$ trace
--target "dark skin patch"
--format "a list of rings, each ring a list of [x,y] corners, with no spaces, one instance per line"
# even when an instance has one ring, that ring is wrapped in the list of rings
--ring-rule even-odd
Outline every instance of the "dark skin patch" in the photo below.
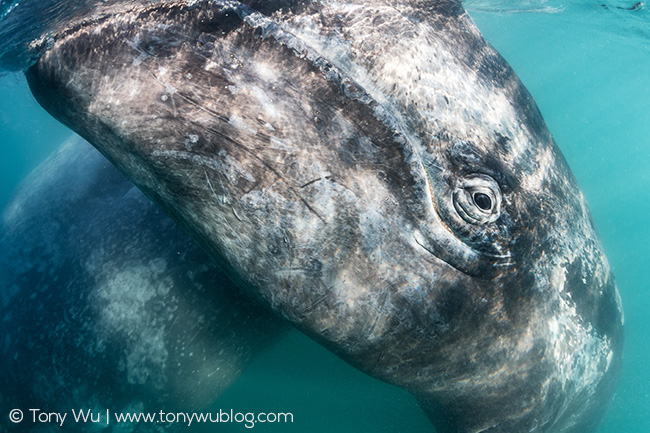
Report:
[[[503,283],[504,310],[513,327],[518,327],[525,328],[529,321],[531,316],[531,311],[537,308],[537,305],[543,305],[543,297],[546,295],[537,293],[534,289],[535,281],[535,275],[531,272],[527,272],[519,268],[518,272],[508,277],[508,281]]]
[[[604,295],[598,305],[598,314],[594,324],[596,331],[602,336],[607,336],[613,341],[622,343],[623,335],[620,325],[621,320],[618,301],[616,295],[616,289],[613,275],[610,275],[607,285],[603,289]]]
[[[503,135],[498,132],[495,131],[497,150],[501,153],[505,155],[510,153],[512,149],[510,145],[510,138]]]
[[[588,273],[584,270],[582,261],[571,262],[567,267],[567,282],[566,286],[575,305],[577,313],[586,323],[591,324],[599,335],[605,337],[609,337],[612,341],[616,341],[621,338],[620,331],[620,315],[615,293],[615,286],[613,276],[610,277],[603,288],[602,286],[603,296],[595,296],[593,289],[594,281],[592,281]]]

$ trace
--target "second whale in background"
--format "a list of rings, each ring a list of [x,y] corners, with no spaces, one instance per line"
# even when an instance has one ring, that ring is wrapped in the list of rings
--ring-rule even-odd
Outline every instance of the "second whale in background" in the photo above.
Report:
[[[80,138],[72,138],[29,175],[3,213],[0,247],[0,333],[3,339],[0,348],[0,412],[0,432],[60,431],[58,423],[32,423],[30,408],[41,408],[45,412],[68,413],[64,431],[86,432],[92,427],[106,427],[106,409],[112,413],[175,411],[195,411],[206,408],[237,378],[247,363],[287,332],[289,326],[246,297],[176,225],[94,149]],[[187,428],[181,423],[140,423],[128,425],[129,431],[144,432]],[[101,423],[75,422],[70,409],[88,411],[101,417]],[[22,408],[26,418],[19,424],[9,423],[8,413],[14,408]]]

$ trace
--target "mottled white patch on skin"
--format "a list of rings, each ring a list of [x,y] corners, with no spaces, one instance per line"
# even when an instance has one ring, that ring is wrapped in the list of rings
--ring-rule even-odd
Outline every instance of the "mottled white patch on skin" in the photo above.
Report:
[[[560,305],[561,313],[549,318],[548,323],[549,340],[551,344],[551,354],[557,367],[556,381],[562,385],[563,389],[569,386],[575,387],[572,391],[580,395],[592,396],[596,390],[593,385],[599,382],[610,367],[613,354],[609,339],[600,337],[591,326],[584,326],[573,304],[563,299]],[[563,410],[569,410],[566,406]],[[604,366],[601,361],[605,361]]]
[[[384,216],[379,207],[373,207],[375,206],[366,208],[366,211],[359,214],[359,225],[361,230],[364,235],[361,240],[363,250],[366,252],[371,259],[375,259],[379,262],[381,262],[381,234],[377,233],[384,224]]]
[[[165,272],[167,268],[167,261],[163,258],[155,258],[150,261],[149,264],[152,273],[157,274],[161,274]]]
[[[537,283],[540,288],[551,289],[556,301],[551,315],[546,309],[538,312],[541,316],[531,321],[531,323],[546,323],[546,327],[538,330],[528,329],[526,334],[534,338],[543,338],[548,344],[547,356],[551,358],[555,371],[553,377],[544,381],[545,393],[548,397],[555,391],[549,387],[553,384],[560,384],[564,391],[573,395],[579,395],[586,399],[590,399],[595,395],[596,389],[595,384],[599,383],[608,372],[614,355],[609,338],[601,336],[590,324],[586,323],[578,312],[567,286],[567,270],[564,265],[556,264],[552,266],[546,265],[551,272],[548,280],[540,279]],[[564,402],[559,414],[568,414],[574,402],[569,399]],[[566,431],[572,422],[568,422],[562,431]],[[547,274],[538,271],[537,275]],[[578,256],[578,251],[572,254]]]
[[[390,44],[381,44],[382,50],[388,49],[390,53],[382,52],[380,56],[356,56],[360,59],[373,58],[372,64],[361,64],[350,57],[350,52],[363,52],[363,44],[358,41],[373,40],[378,29],[369,21],[379,15],[390,21],[406,20],[395,8],[376,6],[374,10],[379,12],[367,12],[367,22],[361,21],[345,30],[355,36],[351,41],[333,37],[323,37],[322,30],[310,17],[299,17],[288,23],[280,23],[285,30],[297,36],[320,55],[350,76],[377,102],[389,111],[417,152],[423,152],[417,132],[406,129],[407,120],[401,107],[415,105],[427,125],[429,131],[445,131],[458,139],[469,140],[479,144],[487,137],[493,136],[495,130],[510,138],[511,151],[505,157],[508,163],[516,162],[529,148],[530,135],[518,122],[519,117],[508,94],[502,89],[489,88],[479,81],[477,73],[459,62],[457,53],[450,49],[457,45],[451,41],[444,41],[444,34],[432,39],[430,26],[427,22],[411,24],[415,31],[408,38],[396,39]],[[334,9],[352,15],[362,15],[369,7],[337,2],[325,2]],[[468,31],[477,32],[470,25]]]
[[[542,189],[543,185],[549,178],[556,166],[556,161],[551,147],[547,147],[535,157],[535,165],[537,168],[534,172],[528,175],[522,176],[522,186],[529,191],[539,191]]]
[[[229,123],[236,128],[242,131],[251,134],[256,134],[256,129],[248,125],[246,121],[242,117],[237,114],[231,114],[229,119]]]
[[[341,199],[345,200],[355,208],[354,203],[358,200],[356,195],[342,185],[328,180],[324,176],[320,176],[320,179],[309,186],[310,202],[312,207],[317,210],[320,215],[328,221],[334,222],[334,218],[338,215],[337,210],[341,203]]]
[[[232,94],[235,95],[239,94],[239,93],[246,88],[242,85],[242,79],[240,75],[236,74],[231,71],[227,69],[223,69],[221,65],[212,61],[210,62],[215,64],[209,70],[215,69],[219,71],[224,74],[228,82],[233,83],[224,87]]]
[[[250,89],[251,94],[257,99],[265,115],[266,116],[272,119],[278,118],[279,114],[277,109],[275,103],[264,90],[258,87],[254,87]]]
[[[141,93],[141,87],[139,79],[140,71],[139,73],[139,69],[136,75],[135,80],[130,80],[126,82],[126,86],[130,86],[131,90],[129,94],[128,93],[128,97],[127,101],[135,97]]]
[[[137,81],[135,81],[133,86],[132,86],[130,94],[129,92],[129,97],[133,97],[140,93],[140,89],[137,83]]]
[[[322,29],[316,24],[311,16],[299,16],[289,25],[283,23],[283,28],[288,31],[294,34],[308,46],[313,49],[316,53],[332,62],[338,68],[349,73],[355,78],[355,82],[367,91],[376,101],[382,105],[387,103],[386,95],[372,90],[376,90],[374,79],[370,77],[367,70],[357,65],[349,59],[349,44],[341,41],[329,38],[323,38],[321,32]],[[339,6],[346,11],[358,10],[360,6],[344,4]]]
[[[309,169],[309,174],[308,176],[312,179],[320,179],[331,175],[331,173],[327,167],[320,161],[314,160],[308,165]]]
[[[368,286],[357,280],[359,279],[354,269],[346,268],[342,270],[342,271],[337,282],[337,291],[341,300],[341,307],[343,314],[342,316],[348,316],[352,310],[353,312],[358,304],[363,304],[367,303]],[[355,287],[355,290],[350,290],[350,287]]]
[[[277,65],[271,63],[259,61],[253,64],[253,67],[257,75],[265,81],[270,83],[278,81],[282,76],[281,72],[277,70]]]
[[[165,339],[165,327],[157,324],[146,307],[147,302],[158,296],[164,296],[170,291],[171,280],[156,278],[167,268],[164,259],[153,260],[148,264],[134,265],[128,268],[120,267],[113,267],[109,264],[103,267],[104,276],[99,281],[95,295],[100,305],[106,305],[101,310],[97,327],[98,349],[102,351],[102,339],[116,334],[122,335],[125,341],[124,360],[128,383],[143,384],[150,380],[155,386],[162,386],[166,381],[165,369],[168,356]]]

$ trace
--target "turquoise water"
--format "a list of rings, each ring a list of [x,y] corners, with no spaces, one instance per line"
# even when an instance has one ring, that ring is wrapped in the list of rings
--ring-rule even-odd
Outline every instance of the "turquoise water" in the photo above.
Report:
[[[617,394],[599,433],[650,433],[650,296],[646,289],[649,281],[650,235],[650,64],[650,11],[618,9],[631,7],[634,2],[616,4],[552,2],[477,2],[467,5],[486,38],[506,57],[533,95],[558,143],[568,160],[588,199],[609,259],[617,278],[625,309],[626,336],[625,365]],[[295,332],[247,368],[240,378],[215,404],[215,409],[242,411],[293,412],[295,423],[257,425],[253,431],[274,432],[431,432],[431,428],[412,397],[397,388],[376,381],[355,370],[300,334]],[[70,134],[35,105],[20,75],[6,73],[0,80],[0,205],[4,206],[17,183]],[[223,424],[216,431],[230,432],[247,431],[241,424]]]

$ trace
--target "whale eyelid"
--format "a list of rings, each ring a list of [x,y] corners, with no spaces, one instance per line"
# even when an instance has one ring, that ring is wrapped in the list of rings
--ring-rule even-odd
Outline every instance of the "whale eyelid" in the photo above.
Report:
[[[467,223],[474,225],[484,225],[492,223],[498,219],[501,213],[502,194],[499,185],[492,177],[481,174],[477,174],[462,179],[458,181],[455,189],[452,194],[453,207],[458,215]]]

